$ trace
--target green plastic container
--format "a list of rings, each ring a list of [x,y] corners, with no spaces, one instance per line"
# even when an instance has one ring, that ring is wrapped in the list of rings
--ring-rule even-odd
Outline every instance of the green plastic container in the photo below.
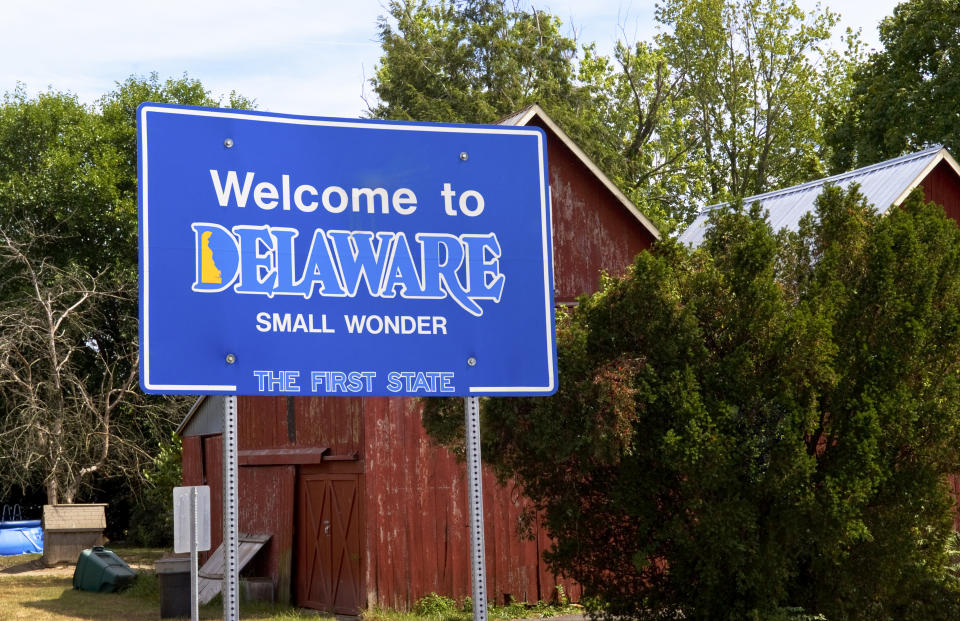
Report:
[[[121,590],[132,584],[136,578],[136,573],[121,559],[112,551],[99,546],[83,550],[79,556],[73,579],[73,588],[82,590],[96,592],[112,592]]]

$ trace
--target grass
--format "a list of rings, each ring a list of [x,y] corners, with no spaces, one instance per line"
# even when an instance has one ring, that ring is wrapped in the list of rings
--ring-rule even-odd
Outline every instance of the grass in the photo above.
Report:
[[[159,588],[156,574],[141,572],[134,586],[120,593],[94,593],[72,589],[72,577],[48,576],[3,576],[0,580],[0,619],[8,620],[53,621],[100,620],[133,621],[154,621],[159,618],[160,602]],[[245,619],[257,619],[277,621],[317,620],[316,614],[291,608],[258,603],[241,606],[241,617]],[[217,602],[200,608],[200,619],[222,619],[222,610]]]
[[[10,556],[0,556],[0,571],[12,567],[41,559],[42,554],[22,554],[24,555]]]
[[[116,545],[106,544],[106,548],[115,552],[118,556],[131,565],[148,565],[152,566],[154,562],[164,557],[169,551],[162,548],[146,548],[130,546],[124,544]]]
[[[467,597],[463,604],[459,605],[453,599],[435,594],[431,594],[416,603],[412,612],[403,612],[390,609],[374,608],[365,612],[363,616],[364,621],[469,621],[473,619],[471,599]],[[514,603],[503,606],[488,606],[488,618],[492,620],[501,620],[547,618],[562,615],[583,613],[583,607],[566,603],[556,604],[540,602],[536,604]],[[565,598],[561,596],[560,601],[564,602]]]
[[[17,574],[0,574],[0,618],[4,621],[154,621],[160,617],[160,590],[158,578],[151,569],[140,569],[134,585],[120,593],[94,593],[72,589],[72,571],[45,575],[28,572]],[[363,621],[471,621],[472,613],[469,597],[462,606],[447,597],[432,594],[418,601],[412,613],[375,608],[363,614]],[[489,620],[540,618],[583,612],[579,606],[549,604],[541,602],[535,605],[516,603],[505,606],[491,606],[488,610]],[[313,611],[263,603],[241,603],[241,618],[269,621],[299,621],[333,617]],[[164,556],[164,550],[121,546],[109,547],[130,565],[152,567],[153,562]],[[0,570],[40,560],[40,554],[0,557]],[[222,619],[222,608],[219,596],[210,604],[200,608],[200,618],[206,620]],[[566,601],[560,592],[560,601]]]
[[[138,570],[138,580],[129,588],[119,593],[96,593],[74,590],[72,584],[73,571],[68,570],[67,575],[62,572],[46,575],[30,573],[0,575],[0,618],[4,621],[101,621],[157,621],[160,613],[160,590],[158,578],[151,570]],[[241,618],[269,621],[293,621],[306,620],[317,621],[318,613],[289,607],[262,603],[240,603]],[[153,562],[164,556],[164,550],[121,546],[107,546],[129,564],[152,566]],[[37,561],[41,555],[33,554],[0,558],[0,570]],[[207,620],[223,619],[219,596],[210,604],[200,608],[200,618]]]

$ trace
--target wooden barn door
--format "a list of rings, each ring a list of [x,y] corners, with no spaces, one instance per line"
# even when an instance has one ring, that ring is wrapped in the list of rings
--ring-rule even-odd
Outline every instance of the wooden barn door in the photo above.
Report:
[[[361,555],[360,518],[360,474],[331,474],[322,466],[303,466],[300,471],[298,486],[296,601],[298,605],[333,613],[353,615],[359,614],[361,609],[360,562]]]

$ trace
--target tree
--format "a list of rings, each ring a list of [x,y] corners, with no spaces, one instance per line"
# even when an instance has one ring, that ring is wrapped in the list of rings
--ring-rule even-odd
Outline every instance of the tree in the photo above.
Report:
[[[917,194],[888,216],[880,217],[857,192],[828,187],[798,233],[775,235],[757,208],[730,207],[716,211],[704,248],[694,251],[667,239],[653,252],[639,255],[625,278],[607,280],[604,289],[558,317],[559,391],[551,398],[487,399],[483,407],[484,455],[503,475],[520,483],[556,543],[545,559],[554,571],[578,580],[603,605],[596,612],[613,617],[711,619],[784,619],[804,612],[832,619],[953,619],[960,611],[960,592],[947,575],[946,546],[954,506],[944,479],[960,465],[960,231],[937,207],[924,204]],[[453,446],[462,430],[459,404],[430,401],[424,418],[429,433]]]
[[[960,3],[956,0],[910,0],[897,6],[893,14],[882,21],[878,31],[884,49],[874,53],[856,70],[849,110],[829,138],[836,152],[833,162],[834,168],[840,170],[866,165],[935,143],[941,143],[955,153],[960,147],[960,120],[956,113],[960,106],[960,65],[956,62],[960,52]]]
[[[690,100],[681,94],[682,75],[672,69],[662,50],[649,43],[640,42],[630,45],[618,41],[612,59],[596,55],[592,46],[586,46],[577,72],[584,102],[570,117],[565,126],[569,132],[642,212],[654,220],[662,231],[671,230],[694,217],[697,203],[706,197],[702,159],[698,157],[699,142],[689,118]]]
[[[503,0],[471,0],[466,2],[413,0],[393,0],[388,8],[391,19],[380,19],[380,39],[384,51],[371,83],[379,101],[368,110],[372,117],[428,121],[490,123],[538,102],[645,213],[661,226],[670,228],[688,215],[692,197],[699,197],[697,162],[687,157],[693,141],[683,116],[677,113],[677,81],[662,54],[647,43],[619,44],[612,59],[597,54],[591,44],[579,50],[575,39],[561,34],[561,20],[543,11],[510,6]]]
[[[3,450],[0,466],[5,486],[27,488],[40,482],[46,490],[48,503],[73,503],[83,483],[97,475],[108,476],[117,472],[135,479],[147,454],[143,447],[149,435],[149,422],[163,416],[162,406],[149,407],[137,389],[136,341],[103,347],[97,335],[102,300],[109,298],[130,298],[131,292],[106,290],[104,273],[91,275],[76,267],[61,269],[0,229],[0,260],[6,277],[0,303],[0,389],[7,409],[0,428]],[[39,232],[35,237],[39,245],[48,241]]]
[[[136,489],[146,449],[169,435],[176,413],[165,400],[145,399],[136,393],[137,301],[137,219],[136,108],[143,100],[208,106],[219,104],[198,82],[185,77],[162,82],[154,74],[147,79],[131,77],[93,107],[84,106],[72,94],[50,91],[29,99],[22,88],[5,95],[0,111],[0,313],[3,322],[0,340],[0,406],[5,414],[0,438],[0,478],[6,487],[45,484],[50,502],[71,502],[102,477],[121,476]],[[229,103],[246,106],[252,103],[234,94]]]
[[[656,38],[673,71],[681,77],[681,95],[690,100],[688,118],[697,136],[710,203],[749,196],[822,176],[824,154],[823,141],[824,124],[836,116],[836,101],[844,99],[848,65],[857,59],[858,39],[848,33],[848,54],[844,56],[824,48],[839,17],[824,8],[805,14],[793,0],[668,0],[657,7],[656,19],[666,30]]]
[[[150,547],[169,547],[173,544],[174,522],[173,489],[182,484],[182,442],[180,436],[171,432],[169,440],[160,443],[152,464],[144,471],[144,476],[148,483],[140,500],[133,509],[131,519],[129,537],[139,545]]]
[[[27,241],[26,235],[36,231],[50,234],[47,246],[33,245],[32,249],[62,265],[71,260],[82,260],[86,265],[116,263],[120,252],[127,264],[136,264],[136,204],[117,200],[117,151],[104,139],[103,123],[73,96],[65,93],[47,92],[30,101],[22,89],[5,95],[0,114],[0,226],[15,239]]]
[[[450,0],[391,0],[387,8],[396,25],[384,16],[379,19],[379,33],[383,54],[371,84],[380,101],[369,109],[373,118],[440,121],[467,123],[492,123],[538,100],[549,108],[554,101],[567,102],[576,95],[574,67],[571,61],[576,51],[575,41],[560,34],[560,20],[541,11],[526,11],[508,8],[504,0],[469,0],[465,2]]]
[[[199,82],[186,77],[162,81],[154,74],[147,78],[130,77],[91,108],[79,102],[75,95],[50,90],[30,100],[22,87],[5,95],[0,110],[0,224],[14,239],[22,239],[19,232],[22,227],[48,234],[49,246],[31,245],[32,249],[62,266],[71,261],[79,261],[93,273],[108,265],[135,267],[137,262],[136,109],[140,102],[149,101],[204,106],[221,105]],[[238,107],[250,107],[252,102],[232,93],[228,103]]]
[[[658,7],[657,20],[665,30],[654,43],[619,43],[610,59],[560,33],[561,22],[553,15],[502,0],[394,0],[389,6],[390,19],[380,19],[380,38],[384,51],[371,84],[380,101],[369,108],[373,117],[434,121],[490,123],[537,101],[609,176],[656,223],[667,231],[692,219],[698,203],[724,201],[821,176],[828,151],[822,144],[825,130],[838,124],[849,87],[850,68],[859,57],[857,37],[849,34],[847,55],[823,49],[838,18],[827,10],[804,14],[792,0],[671,0]]]

